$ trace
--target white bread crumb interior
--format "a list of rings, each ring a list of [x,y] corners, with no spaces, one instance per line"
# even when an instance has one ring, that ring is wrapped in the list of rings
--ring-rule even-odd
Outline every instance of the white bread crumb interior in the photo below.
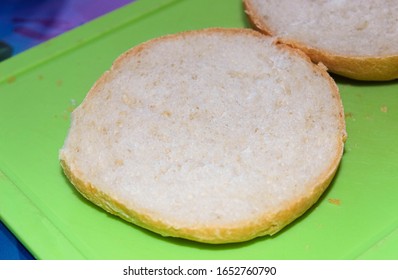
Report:
[[[345,130],[342,105],[336,86],[324,69],[313,64],[300,52],[275,43],[274,39],[249,30],[229,29],[206,29],[158,38],[131,49],[116,60],[111,70],[104,74],[93,87],[81,105],[73,112],[71,127],[65,143],[60,153],[60,158],[68,176],[86,197],[107,210],[137,224],[159,233],[212,243],[221,243],[242,241],[266,234],[273,234],[298,216],[316,201],[333,176],[342,155]],[[107,199],[92,199],[88,186],[92,186]],[[296,211],[288,209],[302,200],[307,201],[305,206]],[[282,212],[289,216],[280,220],[276,218]],[[254,229],[245,233],[245,228],[254,224]],[[260,222],[265,219],[270,221],[268,227]]]

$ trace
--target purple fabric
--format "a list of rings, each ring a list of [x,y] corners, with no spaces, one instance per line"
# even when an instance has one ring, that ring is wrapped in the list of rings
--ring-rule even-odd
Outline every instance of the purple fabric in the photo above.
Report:
[[[135,0],[0,0],[0,40],[5,42],[11,46],[16,54],[80,25],[120,7],[134,1]]]

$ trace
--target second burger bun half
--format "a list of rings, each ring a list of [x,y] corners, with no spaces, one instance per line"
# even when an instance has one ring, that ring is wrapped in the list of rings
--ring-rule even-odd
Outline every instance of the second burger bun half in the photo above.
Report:
[[[398,78],[398,1],[362,0],[357,1],[341,0],[337,1],[313,0],[301,0],[297,1],[283,0],[243,0],[245,9],[249,19],[255,28],[266,34],[277,37],[279,41],[302,50],[316,63],[321,62],[332,72],[352,79],[374,81],[393,80]]]

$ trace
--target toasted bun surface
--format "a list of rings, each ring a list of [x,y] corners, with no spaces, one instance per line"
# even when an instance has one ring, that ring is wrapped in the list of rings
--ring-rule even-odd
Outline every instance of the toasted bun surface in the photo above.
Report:
[[[321,62],[332,72],[351,78],[361,80],[392,80],[398,78],[398,1],[362,0],[358,1],[336,0],[331,1],[319,0],[314,1],[310,0],[292,1],[286,0],[243,0],[246,12],[250,20],[255,27],[266,34],[278,37],[280,41],[302,50],[316,63]]]
[[[119,57],[110,69],[94,85],[81,105],[73,112],[70,130],[60,154],[61,165],[74,186],[88,199],[108,211],[138,225],[166,236],[174,236],[209,243],[224,243],[245,241],[260,236],[275,233],[301,215],[316,202],[332,180],[340,161],[346,136],[343,110],[337,87],[323,67],[315,65],[301,52],[279,44],[272,38],[248,29],[226,29],[214,28],[160,37],[133,48]]]

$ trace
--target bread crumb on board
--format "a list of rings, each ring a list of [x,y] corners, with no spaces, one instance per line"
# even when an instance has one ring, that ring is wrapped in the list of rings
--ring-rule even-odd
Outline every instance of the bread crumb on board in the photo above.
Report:
[[[14,83],[16,81],[16,77],[15,76],[11,76],[7,79],[7,83],[10,84]]]
[[[76,109],[77,105],[77,103],[75,99],[70,99],[69,102],[69,104],[63,112],[62,117],[65,120],[69,120],[70,116],[71,113]]]
[[[387,113],[388,111],[388,107],[385,105],[384,105],[380,107],[380,111],[384,113]]]
[[[339,199],[333,198],[329,198],[328,201],[329,203],[339,206],[341,205],[341,200]]]

